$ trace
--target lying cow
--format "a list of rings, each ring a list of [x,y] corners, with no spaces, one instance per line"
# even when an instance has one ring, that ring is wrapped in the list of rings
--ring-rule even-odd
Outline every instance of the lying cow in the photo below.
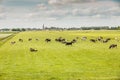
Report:
[[[39,50],[31,48],[30,47],[30,51],[33,52],[37,52]]]
[[[36,39],[36,41],[39,41],[39,39]]]
[[[17,42],[14,41],[12,42],[11,43],[11,44],[15,44]]]
[[[117,48],[117,44],[111,44],[109,47],[109,49],[116,48]]]
[[[48,38],[44,40],[47,42],[50,42],[52,40]]]
[[[65,42],[65,45],[71,45],[72,47],[73,42]]]
[[[97,41],[94,39],[90,39],[90,41],[95,43]]]
[[[32,39],[33,38],[29,38],[28,41],[31,41]]]
[[[19,39],[19,42],[23,42],[23,39]]]
[[[65,40],[65,38],[59,37],[60,38],[56,38],[55,41],[60,42],[64,42]]]

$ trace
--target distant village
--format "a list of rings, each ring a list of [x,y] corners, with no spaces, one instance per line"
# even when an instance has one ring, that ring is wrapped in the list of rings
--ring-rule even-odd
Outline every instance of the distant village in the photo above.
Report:
[[[71,27],[67,28],[53,27],[55,26],[49,27],[45,27],[43,23],[43,25],[42,28],[4,28],[0,29],[0,32],[3,32],[10,31],[8,32],[13,31],[34,31],[47,30],[62,30],[60,31],[67,30],[120,30],[120,26],[115,27],[103,26],[97,26],[83,27],[78,27],[80,28],[76,27],[72,27],[70,28]]]

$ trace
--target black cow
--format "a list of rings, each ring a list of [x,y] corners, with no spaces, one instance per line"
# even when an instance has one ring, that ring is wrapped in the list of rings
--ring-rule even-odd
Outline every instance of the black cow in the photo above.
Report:
[[[77,41],[78,40],[74,39],[70,42],[74,43],[77,42]]]
[[[33,38],[29,38],[28,41],[31,41],[32,39]]]
[[[61,38],[56,38],[55,41],[60,42],[61,42]]]
[[[109,49],[116,48],[117,48],[117,44],[111,44],[109,47]]]
[[[90,39],[90,41],[95,43],[97,41],[94,39]]]
[[[66,40],[64,38],[60,37],[58,38],[56,38],[55,41],[60,42],[64,42]]]
[[[23,42],[23,39],[19,39],[19,42]]]
[[[108,40],[108,41],[112,39],[110,38],[105,39]]]
[[[44,40],[47,42],[51,42],[51,39],[48,38]]]
[[[106,43],[112,39],[110,38],[106,38],[108,39],[103,40],[103,43]]]
[[[30,47],[30,51],[33,52],[37,52],[39,50],[31,48]]]
[[[65,45],[71,45],[72,47],[73,42],[65,42]]]

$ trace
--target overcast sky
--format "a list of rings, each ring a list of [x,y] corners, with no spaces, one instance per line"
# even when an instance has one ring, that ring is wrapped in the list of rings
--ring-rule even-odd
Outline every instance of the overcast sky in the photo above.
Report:
[[[0,28],[4,28],[21,27],[36,27],[36,28],[40,27],[44,24],[49,27],[51,26],[66,27],[71,27],[90,26],[116,26],[120,25],[120,0],[0,0]]]

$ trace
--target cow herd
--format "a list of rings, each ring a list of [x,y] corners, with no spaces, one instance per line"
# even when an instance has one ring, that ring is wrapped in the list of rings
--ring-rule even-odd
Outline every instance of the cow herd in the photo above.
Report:
[[[89,39],[85,36],[84,36],[80,38],[79,37],[75,37],[75,38],[69,41],[65,38],[61,37],[55,38],[54,41],[60,43],[65,44],[67,46],[71,46],[79,40],[81,39],[83,41],[89,40],[89,41],[94,43],[99,42],[106,43],[110,41],[112,39],[110,38],[104,38],[100,36],[97,38],[92,39],[94,38],[90,39]],[[110,46],[109,44],[109,49],[116,48],[117,48],[117,44],[111,44]],[[49,38],[46,38],[44,41],[47,43],[51,42],[53,40]],[[32,48],[28,49],[31,51],[29,52],[36,52],[39,50]],[[24,40],[20,38],[20,39],[17,40],[20,42],[24,42]],[[12,45],[16,43],[16,41],[12,41],[11,43]],[[28,38],[28,41],[32,41],[33,39],[32,38]],[[34,40],[39,41],[39,39],[37,38]]]
[[[95,42],[100,41],[98,42],[106,43],[112,39],[110,38],[108,38],[104,39],[104,38],[100,36],[101,37],[99,37],[96,39],[90,39],[91,42]]]
[[[72,41],[68,41],[64,38],[60,37],[58,38],[56,38],[55,41],[66,45],[73,45],[71,44],[76,43],[78,38],[76,39],[70,40]]]

